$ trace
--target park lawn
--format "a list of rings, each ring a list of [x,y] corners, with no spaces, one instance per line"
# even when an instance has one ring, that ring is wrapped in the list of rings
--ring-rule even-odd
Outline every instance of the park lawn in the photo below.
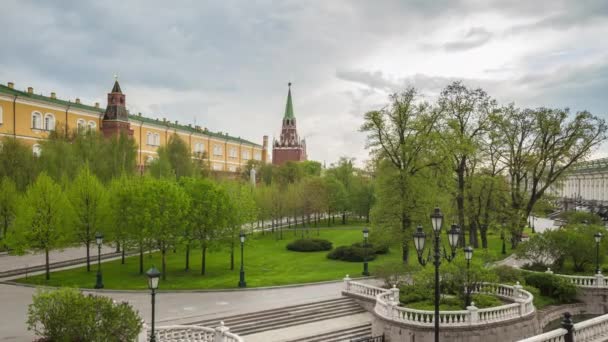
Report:
[[[306,253],[289,251],[285,248],[286,244],[295,239],[294,232],[283,230],[283,240],[278,240],[271,234],[256,234],[248,239],[245,244],[245,268],[247,287],[259,287],[334,280],[341,280],[347,273],[352,277],[361,276],[362,263],[331,260],[326,257],[327,252],[310,252]],[[181,249],[174,253],[170,251],[167,255],[167,280],[161,280],[159,289],[211,289],[236,288],[239,279],[240,253],[238,249],[235,258],[235,270],[230,270],[230,255],[228,249],[207,252],[207,267],[205,276],[200,276],[201,260],[201,250],[194,250],[190,257],[190,271],[184,271],[185,263],[185,255]],[[121,266],[120,259],[102,263],[103,281],[106,289],[147,289],[147,281],[144,275],[138,274],[138,256],[133,256],[126,259],[126,264]],[[92,288],[95,283],[95,265],[91,272],[87,272],[85,267],[53,272],[48,282],[44,280],[44,274],[16,280],[22,283],[56,286],[69,286],[83,288]],[[334,247],[351,244],[362,240],[361,225],[338,226],[320,229],[320,238],[331,241]],[[379,256],[376,260],[370,262],[370,273],[374,271],[374,266],[388,262],[400,260],[400,249],[393,247],[388,254]],[[160,252],[144,255],[144,271],[154,265],[160,269]],[[309,237],[317,237],[316,230],[310,228]]]

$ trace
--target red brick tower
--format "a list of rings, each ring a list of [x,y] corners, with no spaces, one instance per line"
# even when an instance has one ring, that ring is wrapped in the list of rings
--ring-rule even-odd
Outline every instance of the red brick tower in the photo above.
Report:
[[[108,93],[106,110],[102,122],[102,131],[104,136],[107,137],[120,134],[124,132],[130,136],[133,136],[133,130],[130,129],[130,125],[128,117],[128,112],[126,109],[126,103],[125,96],[122,92],[118,81],[116,80],[110,93]]]
[[[293,109],[291,93],[291,82],[287,85],[289,87],[286,107],[282,123],[282,129],[280,137],[280,140],[273,140],[273,153],[272,162],[276,165],[280,165],[288,161],[302,161],[307,160],[306,147],[306,143],[304,139],[300,139],[297,132],[296,121]]]

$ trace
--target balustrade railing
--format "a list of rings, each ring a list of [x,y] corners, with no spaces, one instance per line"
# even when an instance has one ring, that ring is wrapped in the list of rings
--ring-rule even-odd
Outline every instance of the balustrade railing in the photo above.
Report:
[[[173,325],[156,327],[155,330],[156,342],[181,342],[185,341],[192,342],[245,342],[239,335],[229,332],[229,328],[224,326],[222,321],[219,326],[215,328],[193,325]],[[150,333],[146,324],[144,324],[143,330],[138,339],[138,342],[149,342]]]
[[[608,338],[608,314],[606,314],[574,324],[570,332],[566,329],[562,328],[557,329],[519,341],[520,342],[562,342],[566,341],[581,342],[597,342],[606,341]]]
[[[608,278],[600,273],[596,274],[592,276],[568,275],[560,274],[556,274],[551,271],[551,269],[547,269],[545,273],[549,273],[567,280],[578,287],[589,288],[608,288]]]
[[[512,286],[499,284],[483,283],[475,286],[472,292],[477,293],[491,294],[513,302],[509,304],[489,308],[479,309],[473,305],[469,306],[466,310],[440,311],[439,318],[441,326],[461,326],[487,324],[525,316],[534,313],[533,295],[522,288],[519,284]],[[435,318],[434,311],[413,309],[399,306],[399,288],[386,289],[351,281],[348,275],[345,279],[345,293],[376,300],[374,310],[377,314],[386,319],[398,322],[423,326],[433,326]]]

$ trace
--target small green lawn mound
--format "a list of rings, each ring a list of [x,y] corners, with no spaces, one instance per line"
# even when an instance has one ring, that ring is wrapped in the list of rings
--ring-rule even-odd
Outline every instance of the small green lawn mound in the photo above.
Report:
[[[327,251],[332,249],[332,242],[323,239],[309,238],[299,239],[287,244],[286,248],[291,251],[304,252]]]
[[[369,261],[375,260],[376,256],[371,248],[363,248],[354,246],[340,246],[335,249],[327,254],[327,258],[335,260],[339,260],[351,262],[361,262],[366,260]]]

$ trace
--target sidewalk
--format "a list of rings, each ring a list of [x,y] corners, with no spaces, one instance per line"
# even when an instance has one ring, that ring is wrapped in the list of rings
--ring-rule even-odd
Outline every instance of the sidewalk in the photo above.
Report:
[[[0,272],[43,265],[45,264],[45,258],[44,251],[40,253],[31,253],[23,255],[10,255],[4,254],[0,255]],[[50,252],[49,255],[50,263],[57,262],[66,261],[74,259],[86,257],[86,249],[83,245],[82,247],[72,247],[61,250],[55,250]],[[91,262],[95,263],[97,259],[97,246],[93,245],[90,249],[91,257]],[[115,252],[115,247],[111,246],[102,246],[101,252],[102,254]]]

